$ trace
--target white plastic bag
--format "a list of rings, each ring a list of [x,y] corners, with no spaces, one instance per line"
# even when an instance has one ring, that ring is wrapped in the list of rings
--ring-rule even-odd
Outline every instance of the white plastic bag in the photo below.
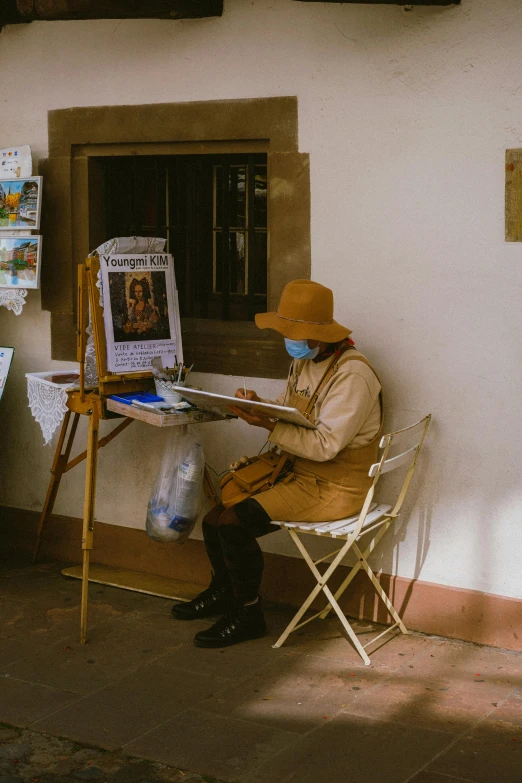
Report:
[[[194,527],[201,508],[203,496],[202,492],[205,461],[202,447],[188,426],[173,427],[170,431],[159,473],[152,491],[147,510],[146,532],[155,541],[180,543],[187,539]]]

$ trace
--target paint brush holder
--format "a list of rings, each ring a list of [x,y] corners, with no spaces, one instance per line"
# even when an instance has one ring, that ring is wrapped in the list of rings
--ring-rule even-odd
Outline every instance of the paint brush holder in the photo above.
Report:
[[[154,378],[157,395],[163,398],[168,404],[173,404],[181,402],[183,398],[179,392],[173,390],[175,386],[183,386],[185,385],[184,381],[176,382],[168,381],[158,378]]]

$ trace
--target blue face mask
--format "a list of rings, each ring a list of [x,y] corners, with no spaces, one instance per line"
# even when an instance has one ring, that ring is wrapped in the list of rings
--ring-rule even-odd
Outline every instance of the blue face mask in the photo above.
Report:
[[[298,359],[313,359],[319,354],[319,345],[314,348],[309,348],[307,340],[291,340],[285,337],[285,346],[288,353],[291,357]]]

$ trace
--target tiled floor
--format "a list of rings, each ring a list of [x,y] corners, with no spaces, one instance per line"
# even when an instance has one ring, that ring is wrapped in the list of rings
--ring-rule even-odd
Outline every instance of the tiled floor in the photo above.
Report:
[[[184,623],[170,619],[170,601],[93,584],[89,615],[89,643],[83,648],[78,641],[80,582],[62,578],[58,565],[0,566],[0,722],[176,767],[211,778],[246,783],[452,783],[522,783],[522,655],[418,635],[394,637],[371,653],[372,665],[366,668],[342,636],[335,621],[313,622],[276,651],[271,646],[290,617],[289,610],[274,606],[267,608],[270,636],[224,650],[206,650],[194,647],[191,637],[208,622]],[[377,630],[360,626],[369,639]]]

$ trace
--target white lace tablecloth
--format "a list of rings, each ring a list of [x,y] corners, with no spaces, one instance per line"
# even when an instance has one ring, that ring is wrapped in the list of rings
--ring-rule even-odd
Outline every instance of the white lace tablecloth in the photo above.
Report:
[[[20,315],[26,302],[27,290],[18,288],[6,288],[4,289],[0,289],[0,306],[5,306],[8,310],[12,310],[16,315]]]
[[[51,375],[55,376],[62,375],[71,375],[71,370],[65,371],[52,371],[37,373],[27,373],[29,406],[34,417],[41,427],[45,445],[50,444],[53,434],[62,423],[67,411],[67,390],[74,388],[78,385],[70,382],[62,384],[46,380]]]

